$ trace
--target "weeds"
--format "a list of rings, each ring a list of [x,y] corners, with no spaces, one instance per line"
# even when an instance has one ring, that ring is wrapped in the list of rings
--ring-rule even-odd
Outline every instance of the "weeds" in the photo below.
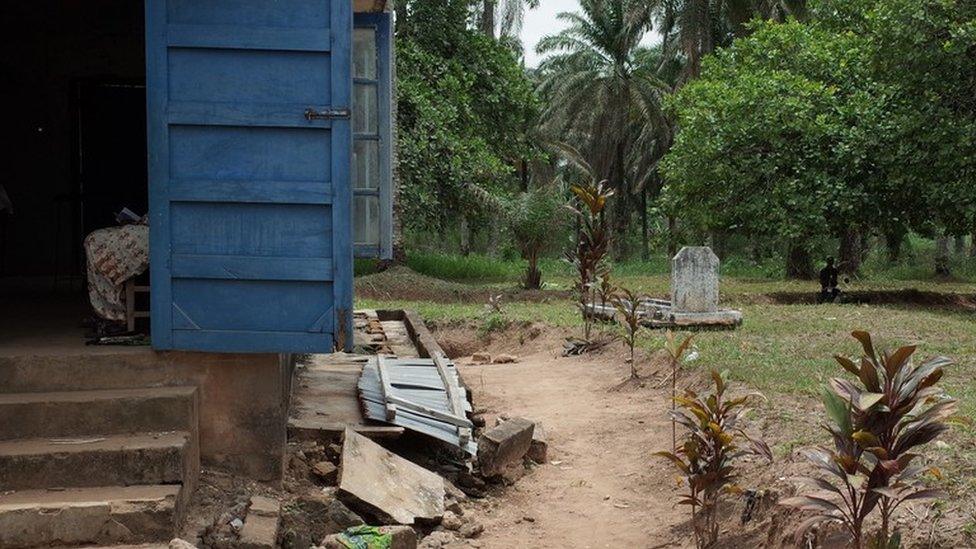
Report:
[[[914,463],[920,456],[918,450],[946,431],[950,422],[955,420],[956,400],[944,396],[936,384],[944,374],[943,368],[952,362],[946,357],[933,358],[916,367],[911,364],[916,346],[904,346],[892,352],[876,353],[870,333],[855,330],[852,334],[861,344],[864,352],[859,364],[844,356],[836,355],[836,361],[858,381],[833,377],[824,391],[824,404],[831,423],[823,426],[833,440],[834,450],[820,448],[806,452],[806,457],[823,472],[828,473],[827,478],[809,477],[797,479],[817,489],[816,493],[788,498],[780,504],[816,513],[797,527],[796,536],[798,542],[804,538],[809,529],[824,522],[840,522],[850,535],[854,549],[863,548],[866,540],[864,529],[866,519],[877,509],[882,525],[869,546],[881,548],[897,547],[901,536],[891,532],[892,517],[904,502],[942,497],[943,491],[923,486],[920,478],[925,471],[941,477],[939,470]]]
[[[635,357],[635,345],[637,335],[641,327],[640,304],[641,296],[628,289],[621,289],[612,299],[614,306],[621,316],[625,330],[623,338],[629,349],[630,355],[631,375],[631,379],[638,379],[638,374]]]
[[[686,389],[684,396],[675,399],[681,409],[672,411],[669,415],[687,430],[680,447],[675,452],[661,451],[654,454],[668,460],[680,471],[689,491],[681,495],[678,504],[690,506],[696,544],[699,549],[717,547],[719,533],[718,516],[720,500],[723,493],[741,491],[734,482],[737,477],[734,466],[735,459],[749,454],[758,455],[772,462],[772,454],[765,442],[751,437],[736,425],[746,411],[744,406],[753,394],[726,400],[727,384],[725,378],[713,369],[711,375],[715,386],[713,393],[701,395]]]

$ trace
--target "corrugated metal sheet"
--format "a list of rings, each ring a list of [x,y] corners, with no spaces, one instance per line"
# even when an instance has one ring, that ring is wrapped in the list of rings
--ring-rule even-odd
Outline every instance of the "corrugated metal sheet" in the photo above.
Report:
[[[439,357],[448,382],[452,385],[451,391],[459,400],[456,406],[452,403],[440,371],[433,358],[402,358],[372,357],[364,367],[358,385],[360,398],[365,416],[370,419],[391,423],[438,439],[461,448],[473,456],[477,453],[477,446],[471,439],[470,435],[473,425],[467,417],[471,410],[466,391],[460,382],[457,368],[447,358]],[[381,360],[388,384],[386,395],[379,369]],[[462,416],[457,415],[456,411],[462,411]]]

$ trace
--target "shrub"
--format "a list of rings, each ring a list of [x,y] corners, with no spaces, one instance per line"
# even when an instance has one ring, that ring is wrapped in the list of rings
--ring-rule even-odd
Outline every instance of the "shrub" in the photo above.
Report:
[[[553,185],[540,187],[521,193],[507,203],[507,221],[515,243],[523,259],[527,260],[527,268],[521,283],[525,289],[540,289],[542,282],[542,275],[539,265],[540,256],[556,236],[562,233],[565,215],[560,189]]]
[[[733,462],[742,455],[755,454],[772,461],[772,454],[767,444],[746,434],[737,424],[746,410],[744,406],[753,394],[726,400],[725,395],[728,386],[723,376],[713,370],[711,374],[715,387],[712,393],[701,396],[690,390],[675,400],[681,409],[670,412],[671,417],[687,429],[679,447],[675,452],[661,451],[654,454],[669,460],[681,473],[689,491],[681,495],[678,504],[691,506],[696,546],[700,548],[716,547],[719,532],[718,515],[721,493],[740,491],[734,482],[737,477]]]
[[[822,426],[831,434],[834,450],[821,448],[806,452],[806,457],[823,472],[828,473],[827,478],[813,477],[797,479],[819,490],[812,494],[788,498],[780,504],[816,513],[798,526],[796,537],[799,542],[813,526],[829,521],[841,523],[850,534],[853,547],[860,549],[865,543],[864,522],[876,508],[880,511],[881,525],[872,547],[897,546],[898,535],[890,532],[894,512],[905,502],[942,496],[941,490],[923,487],[919,478],[928,468],[918,463],[919,449],[947,430],[949,421],[954,418],[957,401],[942,396],[942,391],[936,385],[951,361],[944,357],[933,358],[916,367],[911,363],[916,346],[904,346],[892,352],[876,353],[870,333],[855,330],[852,335],[860,341],[864,351],[859,364],[844,356],[834,356],[842,367],[855,376],[856,381],[834,377],[824,389],[824,404],[831,423]]]

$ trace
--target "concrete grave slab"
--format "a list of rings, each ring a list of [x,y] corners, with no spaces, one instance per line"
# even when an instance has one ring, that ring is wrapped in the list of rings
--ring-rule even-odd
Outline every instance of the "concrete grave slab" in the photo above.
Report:
[[[708,313],[717,311],[719,299],[719,259],[708,246],[687,246],[682,248],[672,260],[670,290],[671,288],[671,304],[674,312]]]

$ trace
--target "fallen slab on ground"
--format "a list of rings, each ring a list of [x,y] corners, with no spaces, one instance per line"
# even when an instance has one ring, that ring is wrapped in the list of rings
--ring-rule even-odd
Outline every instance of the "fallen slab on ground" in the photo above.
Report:
[[[352,508],[365,507],[372,513],[396,523],[410,525],[420,522],[437,522],[443,517],[445,492],[443,479],[438,475],[390,452],[367,438],[347,428],[345,435],[339,477],[339,497]]]

